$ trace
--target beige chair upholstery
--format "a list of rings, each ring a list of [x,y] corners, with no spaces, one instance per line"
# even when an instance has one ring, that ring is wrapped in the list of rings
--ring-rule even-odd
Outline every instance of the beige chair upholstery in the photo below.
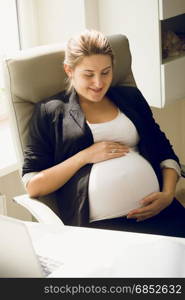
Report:
[[[65,82],[66,76],[63,68],[64,52],[65,46],[61,44],[54,45],[42,46],[21,51],[13,57],[6,59],[6,81],[9,93],[9,98],[14,110],[17,129],[20,142],[20,148],[22,153],[20,153],[21,159],[23,159],[22,154],[27,140],[28,132],[28,126],[34,107],[35,103],[56,94],[65,89]],[[112,85],[118,85],[116,84],[136,86],[136,85],[131,68],[131,57],[128,40],[124,35],[113,35],[108,37],[113,49],[115,56],[115,62],[113,80]],[[48,204],[57,214],[57,209],[55,206],[55,193],[38,199]]]

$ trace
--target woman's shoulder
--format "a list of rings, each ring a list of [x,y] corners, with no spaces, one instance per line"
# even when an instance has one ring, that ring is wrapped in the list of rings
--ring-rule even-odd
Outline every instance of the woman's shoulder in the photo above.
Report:
[[[115,98],[117,94],[118,95],[119,95],[121,99],[125,99],[127,105],[133,106],[134,105],[135,107],[140,108],[145,110],[150,111],[150,108],[148,103],[139,89],[135,86],[130,86],[116,85],[118,86],[111,87],[110,92]]]
[[[128,97],[135,95],[139,95],[137,94],[140,93],[139,89],[135,86],[129,86],[121,85],[117,85],[115,86],[110,88],[110,91],[114,93],[120,93],[125,96],[129,96]]]
[[[65,91],[63,91],[42,100],[37,103],[35,108],[36,110],[40,110],[41,113],[49,115],[55,115],[60,113],[61,114],[63,113],[68,102],[69,98]]]

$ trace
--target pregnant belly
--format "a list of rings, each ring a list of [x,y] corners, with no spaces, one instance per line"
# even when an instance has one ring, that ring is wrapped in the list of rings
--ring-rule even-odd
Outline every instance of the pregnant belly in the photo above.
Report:
[[[89,195],[90,217],[90,222],[105,219],[123,216],[127,214],[131,210],[140,207],[139,201],[146,196],[154,192],[159,192],[159,184],[157,178],[153,169],[149,162],[145,159],[137,152],[131,151],[125,156],[118,158],[112,159],[94,164],[91,170],[89,181]]]

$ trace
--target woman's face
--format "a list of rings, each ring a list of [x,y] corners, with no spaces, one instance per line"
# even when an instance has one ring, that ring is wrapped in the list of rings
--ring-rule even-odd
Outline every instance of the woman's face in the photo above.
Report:
[[[81,101],[90,101],[95,103],[101,101],[109,88],[112,81],[112,61],[110,55],[102,55],[98,54],[84,57],[80,63],[73,69],[69,68],[69,66],[66,66],[65,69],[68,75],[72,78],[72,82],[75,89],[78,94]]]

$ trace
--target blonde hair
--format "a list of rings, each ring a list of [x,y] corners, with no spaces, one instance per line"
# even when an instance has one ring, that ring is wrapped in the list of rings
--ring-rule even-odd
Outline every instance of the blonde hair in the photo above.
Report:
[[[99,54],[104,55],[108,55],[111,57],[112,65],[114,64],[114,56],[113,51],[109,42],[106,36],[102,33],[98,31],[94,30],[86,30],[83,32],[78,36],[71,38],[68,42],[66,47],[65,54],[64,64],[70,66],[73,70],[77,64],[81,62],[84,57]],[[67,85],[67,93],[71,92],[72,86],[72,82],[70,78],[66,79]]]

